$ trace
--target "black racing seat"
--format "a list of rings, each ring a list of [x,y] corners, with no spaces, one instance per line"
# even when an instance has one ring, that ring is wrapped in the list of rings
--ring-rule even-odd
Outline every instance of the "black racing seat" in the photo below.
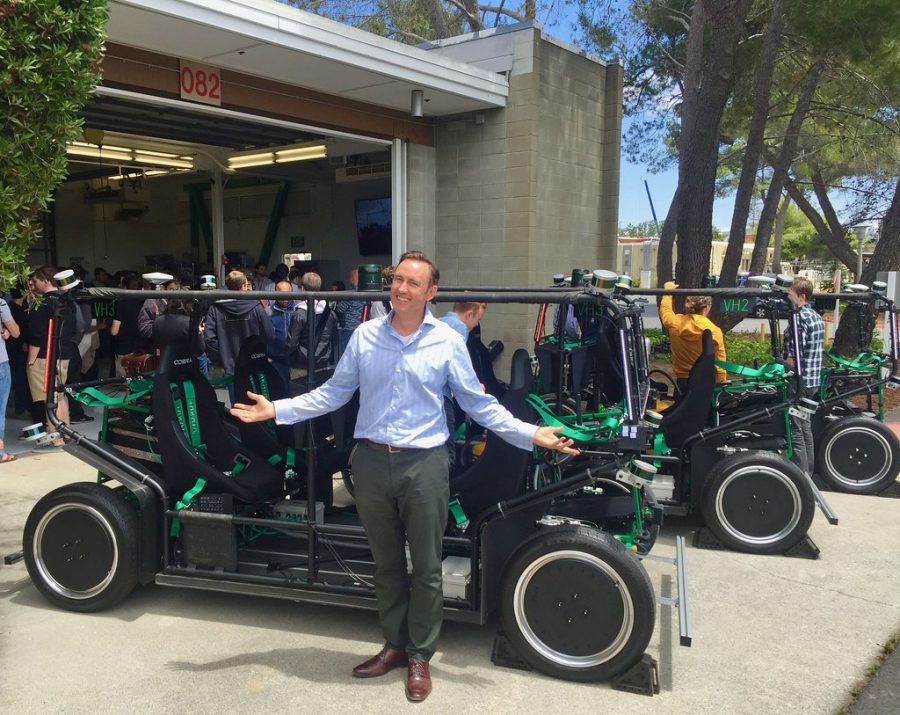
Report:
[[[308,421],[293,425],[277,425],[273,419],[265,422],[247,424],[238,422],[241,444],[261,455],[287,474],[288,469],[300,478],[296,486],[298,496],[306,494],[307,459],[302,449],[307,447]],[[234,383],[236,400],[250,391],[274,401],[291,397],[304,391],[293,382],[287,386],[266,357],[266,344],[262,337],[253,335],[246,338],[242,344],[235,365]],[[313,420],[316,458],[316,498],[330,507],[333,501],[332,475],[346,465],[346,453],[339,455],[336,447],[337,439],[331,439],[333,421],[344,418],[340,411]],[[315,371],[316,385],[322,384],[330,375],[331,371]],[[296,383],[305,383],[306,377],[298,379]]]
[[[205,481],[204,492],[231,494],[244,502],[257,503],[280,497],[282,490],[283,474],[255,452],[240,446],[223,427],[223,412],[213,388],[199,370],[196,360],[186,344],[174,343],[164,349],[154,380],[153,399],[154,422],[164,479],[171,497],[181,500],[186,492],[196,486],[200,477]]]
[[[689,437],[699,432],[708,424],[715,384],[715,349],[710,330],[704,330],[702,336],[702,345],[701,352],[691,369],[687,381],[687,386],[679,402],[666,409],[660,426],[667,444],[671,449],[679,449]]]
[[[501,400],[507,388],[505,384],[496,377],[493,367],[493,362],[502,351],[504,347],[503,342],[495,340],[491,342],[490,346],[485,346],[481,338],[481,327],[479,323],[470,332],[467,339],[467,348],[478,379],[484,386],[487,393],[493,395],[497,400]]]
[[[515,447],[488,431],[482,457],[450,480],[450,494],[457,497],[466,515],[472,519],[493,505],[524,493],[526,484],[526,469],[532,453]],[[532,386],[533,378],[529,354],[523,349],[517,349],[512,357],[509,387],[500,403],[516,417],[525,421],[534,421],[534,415],[526,400]]]
[[[625,381],[622,363],[621,351],[617,341],[618,331],[614,322],[608,316],[604,316],[598,321],[594,347],[594,388],[598,403],[613,405],[622,401],[625,395],[624,390]]]
[[[265,342],[261,336],[253,335],[247,337],[242,344],[235,362],[234,383],[235,401],[248,403],[247,391],[262,395],[272,401],[289,397],[289,386],[285,385],[281,376],[268,360]],[[241,443],[250,449],[270,459],[277,455],[283,459],[275,466],[282,468],[294,468],[297,458],[292,446],[292,430],[290,426],[278,426],[273,419],[265,422],[251,423],[238,422]]]

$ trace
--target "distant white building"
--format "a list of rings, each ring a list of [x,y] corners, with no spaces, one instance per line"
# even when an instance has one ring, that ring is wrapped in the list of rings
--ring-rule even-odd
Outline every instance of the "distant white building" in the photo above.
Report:
[[[630,275],[635,282],[645,287],[656,287],[656,268],[659,238],[653,237],[618,236],[616,270],[621,274]],[[727,241],[712,241],[708,274],[719,276],[727,247]],[[745,240],[738,272],[749,270],[753,249],[754,236],[748,235]],[[766,262],[766,270],[770,269],[774,250],[770,247],[767,251]],[[782,273],[791,274],[791,265],[782,264]],[[673,260],[677,260],[677,243],[673,250]]]

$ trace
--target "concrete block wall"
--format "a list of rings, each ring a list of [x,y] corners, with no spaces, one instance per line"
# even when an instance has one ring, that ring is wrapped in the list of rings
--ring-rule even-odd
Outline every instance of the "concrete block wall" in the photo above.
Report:
[[[621,66],[604,64],[543,36],[539,28],[529,26],[515,32],[506,108],[435,121],[436,184],[436,261],[441,269],[443,285],[495,286],[548,286],[554,272],[569,273],[573,267],[613,267],[615,260],[621,115]],[[498,372],[502,376],[508,372],[508,359],[516,347],[533,348],[532,337],[537,310],[534,306],[491,305],[482,323],[485,340],[500,339],[508,346]]]
[[[409,144],[407,154],[407,250],[421,250],[428,256],[436,256],[436,192],[437,188],[436,155],[434,147],[415,144]]]

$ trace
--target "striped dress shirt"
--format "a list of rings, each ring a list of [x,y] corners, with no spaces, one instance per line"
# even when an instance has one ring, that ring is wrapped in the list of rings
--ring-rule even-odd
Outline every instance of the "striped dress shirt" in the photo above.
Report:
[[[449,438],[443,406],[444,387],[448,386],[462,409],[480,424],[511,444],[522,449],[530,449],[537,427],[515,418],[492,397],[483,391],[474,371],[465,343],[457,332],[434,317],[426,307],[423,323],[413,335],[402,338],[390,325],[393,312],[382,318],[368,321],[355,330],[332,378],[312,392],[292,398],[274,402],[278,424],[289,424],[326,414],[346,404],[358,387],[360,391],[360,406],[354,437],[405,448],[433,448],[444,444]]]

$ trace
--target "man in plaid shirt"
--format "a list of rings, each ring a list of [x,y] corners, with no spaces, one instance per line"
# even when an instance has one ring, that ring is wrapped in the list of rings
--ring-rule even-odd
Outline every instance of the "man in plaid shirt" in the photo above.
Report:
[[[789,298],[799,310],[799,350],[802,370],[801,387],[797,397],[805,397],[818,401],[818,394],[823,357],[824,337],[824,324],[821,318],[809,304],[813,293],[812,283],[807,278],[797,277],[788,293]],[[811,420],[792,417],[793,460],[806,474],[812,474],[815,464]],[[794,367],[793,330],[789,329],[785,339],[786,361],[790,367]]]

